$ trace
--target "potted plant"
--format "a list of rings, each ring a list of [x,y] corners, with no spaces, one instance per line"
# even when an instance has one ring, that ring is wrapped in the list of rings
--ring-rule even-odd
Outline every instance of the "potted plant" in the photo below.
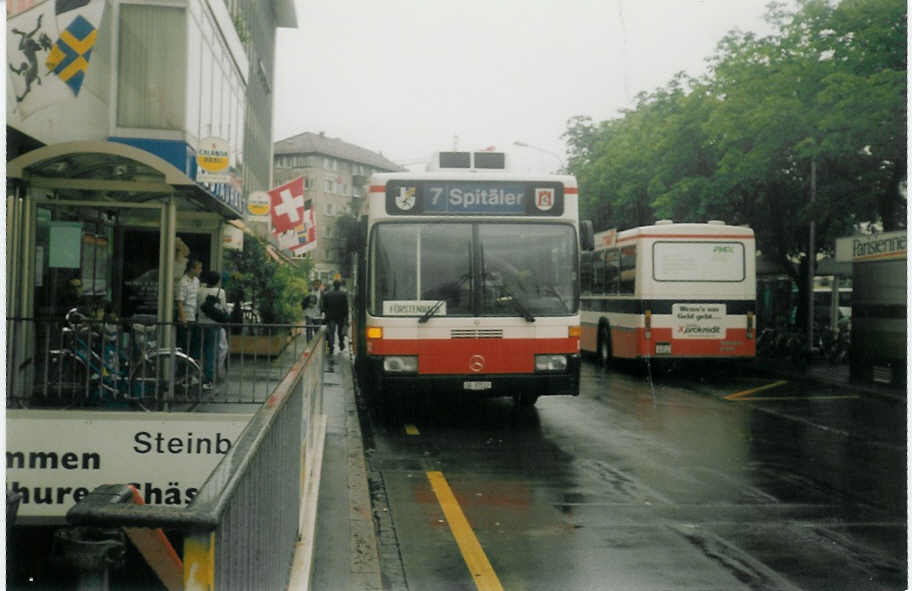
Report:
[[[231,353],[278,355],[293,336],[291,327],[270,325],[289,325],[301,323],[302,317],[301,301],[307,290],[307,278],[311,264],[309,260],[278,262],[268,251],[269,246],[256,236],[246,235],[243,250],[227,251],[225,260],[228,277],[226,288],[228,298],[235,306],[242,305],[251,311],[242,330],[232,330]],[[235,318],[245,318],[238,313]]]

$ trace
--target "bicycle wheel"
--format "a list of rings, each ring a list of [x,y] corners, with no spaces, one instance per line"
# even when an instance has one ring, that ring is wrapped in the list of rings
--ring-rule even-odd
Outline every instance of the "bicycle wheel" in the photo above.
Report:
[[[131,378],[131,397],[144,408],[153,408],[168,400],[175,402],[199,402],[202,386],[202,370],[195,360],[181,352],[160,351],[150,354],[136,367]],[[173,383],[173,397],[170,396]]]
[[[69,351],[51,352],[48,359],[47,384],[48,398],[70,405],[82,405],[91,399],[94,392],[97,396],[98,386],[97,379],[90,379],[87,365],[84,361]]]

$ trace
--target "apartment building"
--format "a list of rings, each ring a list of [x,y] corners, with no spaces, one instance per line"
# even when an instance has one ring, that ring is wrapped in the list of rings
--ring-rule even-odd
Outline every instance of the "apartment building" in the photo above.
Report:
[[[317,232],[317,247],[309,253],[314,263],[314,276],[327,281],[337,273],[345,274],[345,246],[339,221],[344,218],[351,218],[357,215],[368,178],[372,173],[400,171],[402,167],[386,158],[381,154],[336,138],[328,137],[322,132],[316,133],[306,132],[276,142],[274,148],[274,187],[298,177],[304,177],[306,199],[313,199]]]

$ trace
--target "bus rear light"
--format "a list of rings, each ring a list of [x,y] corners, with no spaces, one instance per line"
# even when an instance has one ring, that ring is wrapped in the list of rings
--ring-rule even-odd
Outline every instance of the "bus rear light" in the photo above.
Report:
[[[418,356],[388,356],[383,358],[383,368],[386,373],[417,373],[418,369]]]
[[[651,337],[651,310],[647,309],[644,313],[645,337],[648,341]]]
[[[753,339],[754,327],[754,315],[753,311],[748,311],[746,315],[746,320],[747,324],[746,329],[746,339]]]
[[[535,355],[535,371],[540,373],[551,372],[562,372],[567,370],[568,363],[566,355]]]
[[[581,326],[568,326],[568,336],[571,338],[577,338],[581,337]]]
[[[367,339],[375,340],[383,338],[383,331],[382,327],[367,327],[366,334]]]

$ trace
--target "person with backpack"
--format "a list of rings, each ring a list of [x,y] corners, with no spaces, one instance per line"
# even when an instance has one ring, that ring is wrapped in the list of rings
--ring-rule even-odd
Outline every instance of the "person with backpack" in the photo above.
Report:
[[[202,335],[202,363],[204,378],[203,389],[211,389],[215,378],[218,356],[218,346],[220,338],[221,324],[227,322],[230,318],[227,308],[225,292],[220,286],[221,276],[217,271],[210,270],[202,274],[204,286],[199,288],[197,299],[199,303],[197,319]]]
[[[323,295],[322,302],[322,309],[324,313],[327,326],[327,340],[329,353],[332,354],[334,350],[334,337],[338,335],[339,349],[344,351],[344,327],[348,318],[348,306],[347,295],[341,288],[341,281],[337,280],[333,282],[333,289]]]

